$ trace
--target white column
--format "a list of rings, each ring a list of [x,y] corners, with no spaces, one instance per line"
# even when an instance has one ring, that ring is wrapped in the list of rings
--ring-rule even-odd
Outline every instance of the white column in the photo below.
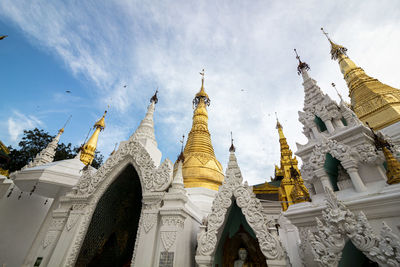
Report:
[[[336,119],[334,120],[335,124],[339,127],[337,128],[341,128],[345,127],[341,119]]]
[[[328,119],[324,121],[325,124],[327,128],[329,133],[333,133],[334,132],[334,128],[330,119]]]
[[[349,167],[351,168],[346,169],[351,179],[356,191],[358,192],[362,192],[367,190],[360,176],[359,177],[358,169],[355,167]]]
[[[331,189],[332,191],[334,190],[327,174],[323,168],[321,168],[315,171],[316,176],[320,179],[320,180],[322,184],[324,191],[326,186],[327,187]]]
[[[313,133],[316,139],[318,138],[320,134],[316,126],[314,126],[310,129],[312,129],[312,133]]]

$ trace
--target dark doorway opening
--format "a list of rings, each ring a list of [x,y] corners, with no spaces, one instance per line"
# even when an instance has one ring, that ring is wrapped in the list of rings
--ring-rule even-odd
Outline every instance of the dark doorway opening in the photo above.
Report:
[[[137,173],[133,166],[130,165],[125,168],[114,182],[109,187],[98,202],[90,223],[88,230],[75,266],[94,266],[98,267],[107,266],[130,266],[134,248],[141,209],[142,194],[140,181]]]

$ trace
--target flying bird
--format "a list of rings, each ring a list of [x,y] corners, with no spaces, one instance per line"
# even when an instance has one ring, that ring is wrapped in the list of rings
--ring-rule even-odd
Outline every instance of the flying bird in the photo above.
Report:
[[[1,37],[0,35],[0,40],[2,40],[7,37],[9,36],[7,35],[2,35]]]
[[[71,93],[71,91],[69,90],[64,91],[67,93]]]
[[[125,88],[128,86],[126,85],[122,86]]]

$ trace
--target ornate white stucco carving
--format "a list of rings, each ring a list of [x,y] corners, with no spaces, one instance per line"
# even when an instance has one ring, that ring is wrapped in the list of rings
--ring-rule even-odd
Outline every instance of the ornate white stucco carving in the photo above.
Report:
[[[91,220],[92,215],[96,207],[98,201],[107,189],[118,176],[119,171],[129,164],[133,165],[138,174],[142,189],[143,197],[148,196],[143,201],[143,205],[137,233],[137,240],[140,237],[142,227],[146,233],[153,227],[157,220],[157,213],[163,194],[170,185],[172,181],[172,163],[167,158],[157,169],[147,150],[136,140],[132,139],[121,144],[118,150],[108,158],[106,162],[94,173],[88,169],[84,171],[82,176],[76,187],[60,201],[62,211],[68,210],[70,206],[73,210],[80,209],[81,211],[78,227],[74,233],[73,243],[69,251],[67,251],[65,266],[72,266],[74,265]],[[75,225],[76,221],[74,213],[68,212],[65,216],[65,220],[69,222],[67,231]],[[151,210],[157,211],[154,214],[146,212]],[[52,232],[48,238],[51,239]]]
[[[383,155],[378,154],[377,150],[376,149],[373,145],[366,143],[365,143],[357,146],[356,149],[359,155],[361,162],[368,164],[381,164],[384,160]]]
[[[153,227],[157,220],[157,213],[144,213],[143,216],[143,228],[146,233]]]
[[[202,226],[197,238],[198,244],[196,255],[207,256],[213,256],[218,242],[218,232],[221,231],[226,217],[228,208],[232,205],[232,198],[235,198],[237,204],[241,209],[248,223],[255,233],[259,243],[261,250],[268,260],[285,260],[285,252],[277,235],[272,233],[270,229],[275,229],[275,222],[262,213],[262,206],[259,199],[256,198],[251,188],[246,183],[242,183],[242,176],[239,168],[237,164],[235,154],[231,152],[225,179],[224,183],[220,187],[212,206],[211,212],[206,219],[207,225]]]
[[[126,160],[134,166],[138,173],[141,183],[143,192],[152,191],[159,191],[157,192],[165,191],[171,183],[172,179],[172,163],[168,158],[157,168],[155,168],[155,164],[148,153],[138,141],[132,139],[122,145],[114,154],[109,157],[105,163],[98,169],[96,173],[92,174],[89,172],[85,172],[76,187],[78,195],[91,195],[102,181],[109,175],[113,168],[123,161]]]
[[[326,139],[321,142],[315,145],[315,146],[307,164],[303,165],[302,171],[305,171],[305,179],[308,180],[311,175],[312,177],[312,172],[317,169],[323,168],[326,158],[326,154],[329,153],[335,158],[342,162],[348,162],[350,161],[356,164],[358,163],[357,157],[358,155],[356,151],[347,145],[340,143],[335,140],[330,139]]]
[[[331,189],[325,188],[327,196],[327,207],[322,213],[322,220],[317,219],[318,232],[314,235],[310,231],[309,238],[313,251],[314,257],[320,266],[337,266],[340,260],[342,251],[346,243],[346,241],[350,239],[354,246],[362,252],[371,260],[378,263],[381,266],[400,266],[400,240],[398,236],[394,234],[390,228],[383,221],[383,227],[380,234],[375,234],[366,217],[362,212],[357,216],[346,207],[343,202],[339,201]]]
[[[161,239],[165,249],[165,251],[168,251],[174,243],[176,239],[176,231],[164,231],[162,232],[161,233]]]

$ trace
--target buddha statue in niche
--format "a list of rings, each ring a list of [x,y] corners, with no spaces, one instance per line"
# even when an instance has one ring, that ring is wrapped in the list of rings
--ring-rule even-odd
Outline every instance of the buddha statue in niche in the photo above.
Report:
[[[253,264],[251,262],[247,261],[248,252],[247,251],[245,248],[239,248],[238,253],[238,259],[234,261],[234,267],[253,267]]]

